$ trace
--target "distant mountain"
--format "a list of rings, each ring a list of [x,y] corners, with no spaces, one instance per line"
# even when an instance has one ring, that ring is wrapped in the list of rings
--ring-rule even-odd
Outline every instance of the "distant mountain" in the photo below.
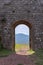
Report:
[[[24,34],[18,33],[20,34],[16,34],[15,37],[15,43],[20,44],[28,44],[29,42],[29,36]]]

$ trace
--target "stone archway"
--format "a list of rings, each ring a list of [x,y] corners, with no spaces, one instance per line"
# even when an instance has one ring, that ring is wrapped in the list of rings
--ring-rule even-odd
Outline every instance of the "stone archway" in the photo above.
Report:
[[[11,31],[12,29],[11,33],[12,31],[12,51],[13,49],[15,51],[14,47],[15,49],[15,27],[20,24],[24,24],[30,28],[30,50],[33,46],[32,47],[31,36],[31,30],[32,26],[28,21],[20,20],[15,22],[12,24]]]

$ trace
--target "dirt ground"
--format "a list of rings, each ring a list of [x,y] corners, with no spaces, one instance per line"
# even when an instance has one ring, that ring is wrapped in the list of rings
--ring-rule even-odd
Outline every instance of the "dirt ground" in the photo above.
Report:
[[[35,58],[36,58],[34,54],[31,54],[31,55],[27,53],[28,52],[23,50],[15,53],[13,53],[6,57],[0,57],[0,65],[16,65],[20,64],[25,65],[35,65]]]

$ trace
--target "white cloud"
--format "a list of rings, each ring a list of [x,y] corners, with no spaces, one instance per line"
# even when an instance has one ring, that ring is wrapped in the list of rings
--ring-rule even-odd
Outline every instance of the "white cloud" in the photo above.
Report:
[[[28,35],[29,35],[29,30],[28,26],[24,25],[25,24],[22,24],[18,25],[15,29],[15,34],[22,33]]]

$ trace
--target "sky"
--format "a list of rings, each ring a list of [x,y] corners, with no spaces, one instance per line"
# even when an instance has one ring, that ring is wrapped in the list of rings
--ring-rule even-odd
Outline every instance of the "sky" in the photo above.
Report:
[[[17,26],[16,26],[15,30],[15,34],[19,34],[20,33],[24,34],[29,35],[29,30],[28,26],[24,25],[25,24],[21,24]]]

